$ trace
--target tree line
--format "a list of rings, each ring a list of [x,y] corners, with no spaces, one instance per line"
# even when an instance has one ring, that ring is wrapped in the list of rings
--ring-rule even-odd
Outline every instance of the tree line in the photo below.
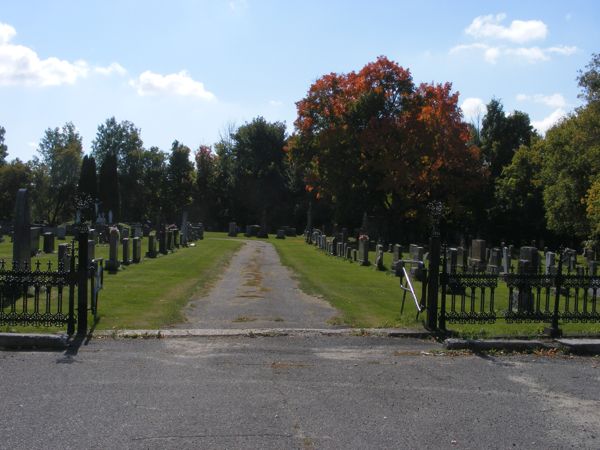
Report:
[[[285,122],[269,122],[260,116],[238,127],[230,125],[215,144],[192,149],[175,139],[169,151],[144,146],[140,130],[133,123],[109,118],[99,126],[89,152],[84,154],[81,137],[72,122],[45,131],[32,161],[7,160],[8,150],[4,142],[5,130],[0,126],[0,219],[10,220],[18,187],[30,186],[34,218],[53,224],[72,220],[81,200],[88,198],[87,208],[97,208],[106,216],[110,210],[114,221],[178,221],[182,210],[189,210],[191,220],[203,221],[208,228],[225,229],[230,220],[239,224],[264,223],[271,229],[284,225],[304,228],[310,208],[314,226],[358,228],[365,213],[369,217],[370,231],[385,240],[419,240],[427,237],[429,225],[428,205],[435,200],[443,204],[441,231],[450,239],[470,236],[523,244],[532,240],[592,246],[600,242],[600,55],[595,55],[577,78],[584,103],[541,137],[532,127],[528,114],[517,110],[507,115],[499,98],[490,100],[481,122],[466,124],[451,84],[414,83],[409,71],[383,56],[354,73],[324,75],[311,85],[305,97],[298,102],[293,134],[287,135]]]

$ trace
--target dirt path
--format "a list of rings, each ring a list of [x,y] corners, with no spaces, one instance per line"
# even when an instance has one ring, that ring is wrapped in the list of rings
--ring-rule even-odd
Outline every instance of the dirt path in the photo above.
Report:
[[[207,296],[192,300],[185,311],[187,321],[179,327],[192,328],[321,328],[332,327],[326,322],[336,315],[337,311],[326,302],[318,298],[304,294],[298,287],[298,283],[292,277],[292,272],[282,264],[274,247],[268,242],[249,240],[234,256],[229,266],[221,278]]]

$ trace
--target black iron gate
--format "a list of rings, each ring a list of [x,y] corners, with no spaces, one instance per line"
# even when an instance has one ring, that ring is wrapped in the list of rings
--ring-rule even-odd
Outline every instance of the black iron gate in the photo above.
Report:
[[[77,241],[72,241],[70,263],[67,268],[61,263],[53,264],[49,261],[44,268],[38,260],[31,268],[28,264],[20,264],[14,260],[11,267],[7,269],[5,261],[0,260],[0,325],[49,326],[67,326],[67,334],[73,335],[77,323],[77,334],[87,334],[88,295],[87,294],[88,282],[91,283],[91,311],[95,317],[97,313],[98,292],[101,287],[102,273],[101,263],[88,264],[88,232],[80,232]],[[74,300],[77,289],[77,302]]]

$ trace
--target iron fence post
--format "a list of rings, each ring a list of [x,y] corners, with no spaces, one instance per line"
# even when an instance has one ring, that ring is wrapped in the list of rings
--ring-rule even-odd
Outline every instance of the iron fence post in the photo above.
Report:
[[[445,318],[446,310],[446,296],[447,274],[447,249],[445,244],[443,247],[442,268],[442,272],[440,277],[441,285],[441,303],[440,308],[439,323],[438,325],[440,330],[446,331],[446,316]]]
[[[75,268],[74,245],[74,239],[71,243],[71,250],[70,248],[71,255],[69,267],[69,307],[68,319],[67,328],[67,334],[70,336],[74,334],[75,330],[75,317],[74,286]]]
[[[437,330],[438,302],[438,298],[440,253],[440,236],[435,231],[430,239],[429,264],[428,276],[427,309],[427,318],[426,327],[431,330]]]
[[[88,230],[80,230],[78,238],[78,306],[77,335],[83,335],[87,334],[87,286],[89,269],[88,266]]]
[[[561,292],[562,282],[562,251],[559,251],[559,258],[557,271],[555,277],[554,276],[555,282],[555,299],[550,330],[550,337],[557,337],[561,335],[561,332],[559,328],[559,305]]]

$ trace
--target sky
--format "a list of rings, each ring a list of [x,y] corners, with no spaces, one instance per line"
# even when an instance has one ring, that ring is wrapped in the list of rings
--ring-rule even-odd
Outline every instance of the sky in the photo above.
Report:
[[[312,83],[325,74],[355,72],[382,54],[410,71],[415,82],[452,83],[467,122],[481,118],[490,99],[500,99],[507,113],[517,110],[528,113],[534,126],[542,133],[581,104],[576,76],[600,50],[600,1],[437,1],[267,0],[157,1],[153,0],[19,1],[0,0],[0,126],[5,127],[9,159],[31,160],[45,131],[73,121],[83,139],[84,151],[89,153],[99,125],[111,117],[136,124],[146,147],[156,146],[167,152],[175,139],[195,150],[199,145],[212,145],[232,126],[240,126],[260,115],[270,121],[284,121],[292,133],[297,101],[305,96]]]

